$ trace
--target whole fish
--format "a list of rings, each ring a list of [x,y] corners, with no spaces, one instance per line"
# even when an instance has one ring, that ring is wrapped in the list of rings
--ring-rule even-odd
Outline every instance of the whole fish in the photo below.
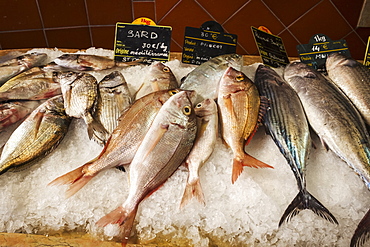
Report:
[[[14,101],[10,102],[2,103],[0,105],[0,130],[1,130],[21,120],[27,116],[28,115],[41,104],[39,101]]]
[[[140,61],[124,62],[115,61],[115,60],[107,57],[89,54],[64,54],[53,60],[53,62],[58,65],[62,67],[76,70],[85,71],[96,71],[108,69],[115,67],[122,67],[140,64]]]
[[[319,73],[303,63],[296,62],[290,64],[285,68],[284,75],[285,79],[295,90],[299,96],[306,113],[309,122],[313,129],[318,135],[326,147],[330,149],[348,164],[363,181],[368,189],[370,189],[370,138],[363,119],[358,111],[346,96],[337,87],[334,83],[327,79]],[[353,237],[351,246],[354,246],[369,239],[370,233],[370,223],[369,216],[365,217],[358,227]]]
[[[135,100],[136,100],[151,92],[163,90],[168,89],[173,89],[178,88],[178,85],[176,77],[175,77],[170,68],[162,63],[157,61],[151,64],[148,72],[142,84],[138,90],[135,96]]]
[[[220,82],[217,101],[220,113],[222,130],[222,136],[226,143],[231,149],[234,155],[233,161],[232,178],[232,183],[235,182],[243,170],[243,166],[247,166],[257,168],[272,168],[272,167],[256,159],[245,152],[244,147],[256,131],[260,110],[260,97],[257,88],[249,78],[241,72],[229,67],[223,75]]]
[[[285,82],[276,71],[269,67],[261,64],[256,71],[254,83],[255,83],[261,95],[269,99],[269,109],[264,116],[263,121],[267,131],[269,133],[290,166],[296,178],[299,192],[288,207],[281,218],[279,226],[286,220],[287,221],[304,209],[309,209],[318,215],[333,223],[338,223],[334,216],[313,196],[307,191],[306,186],[305,172],[308,157],[311,145],[311,140],[309,127],[303,107],[297,94],[292,87]]]
[[[355,60],[347,57],[342,54],[338,53],[333,53],[328,56],[326,63],[326,67],[328,75],[333,82],[343,91],[356,107],[363,117],[366,123],[370,126],[370,72],[369,68]]]
[[[191,101],[189,99],[186,92],[179,92],[165,102],[159,111],[138,149],[130,165],[129,179],[130,183],[128,196],[125,202],[115,210],[100,219],[96,224],[103,227],[109,224],[120,224],[120,231],[123,237],[122,244],[126,244],[131,232],[138,207],[141,201],[160,187],[176,170],[188,154],[193,144],[196,134],[196,120]]]
[[[190,90],[196,90],[198,97],[195,103],[198,103],[207,98],[216,99],[218,96],[219,83],[222,76],[228,67],[233,67],[238,70],[240,70],[242,65],[243,60],[241,55],[235,54],[225,54],[227,55],[222,55],[212,58],[206,62],[203,63],[190,72],[186,77],[182,79],[181,89]]]
[[[78,191],[95,176],[100,172],[106,169],[114,167],[121,167],[130,164],[139,146],[158,112],[166,101],[172,96],[182,91],[178,89],[173,90],[165,90],[154,92],[145,96],[134,102],[130,108],[119,118],[118,126],[115,128],[101,153],[93,160],[64,175],[60,176],[50,183],[50,185],[70,184],[69,188],[66,195],[70,197]],[[186,91],[190,98],[195,98],[193,91]]]
[[[16,76],[9,80],[0,87],[0,102],[10,100],[37,100],[50,98],[57,95],[61,94],[61,85],[57,82],[56,73],[49,71],[45,71],[39,67],[34,67]]]
[[[215,146],[218,133],[218,111],[216,102],[212,99],[206,99],[194,106],[194,110],[197,118],[197,133],[193,148],[191,150],[185,162],[189,172],[186,185],[180,207],[184,207],[193,196],[201,203],[204,205],[205,201],[199,177],[199,170],[212,154]]]
[[[78,118],[83,118],[87,126],[87,130],[89,138],[92,138],[94,132],[100,132],[102,137],[108,138],[109,134],[100,122],[96,121],[92,116],[96,103],[98,82],[95,77],[87,73],[81,72],[58,72],[58,80],[61,85],[61,89],[64,101],[65,110],[68,116]]]
[[[130,92],[126,81],[123,75],[118,71],[114,71],[103,78],[98,84],[98,90],[97,101],[95,109],[93,116],[94,119],[100,122],[110,135],[117,126],[119,117],[131,106],[132,102],[132,97]],[[105,136],[100,136],[101,132],[95,132],[94,130],[93,139],[99,143],[104,145],[107,140]]]
[[[16,75],[33,67],[45,65],[44,64],[46,61],[47,57],[47,53],[41,53],[35,52],[33,53],[29,53],[4,61],[3,60],[0,64],[0,85],[1,85],[8,80]]]
[[[28,166],[43,158],[58,146],[67,132],[71,119],[65,114],[62,95],[59,95],[49,99],[33,111],[12,134],[4,146],[1,156],[0,163],[0,174],[1,174],[9,170],[17,170],[26,166]]]

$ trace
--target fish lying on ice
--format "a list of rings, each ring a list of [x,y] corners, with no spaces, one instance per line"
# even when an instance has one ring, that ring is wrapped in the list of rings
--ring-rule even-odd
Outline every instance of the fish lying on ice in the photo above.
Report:
[[[244,151],[244,147],[256,131],[260,112],[260,97],[257,88],[249,78],[241,72],[229,67],[222,76],[219,87],[217,103],[218,103],[220,115],[220,121],[222,128],[222,136],[227,145],[231,148],[233,155],[232,183],[235,182],[243,170],[243,166],[247,166],[257,168],[271,168],[273,167],[262,162],[251,156]]]
[[[130,108],[120,117],[118,125],[107,142],[101,153],[93,160],[64,175],[60,176],[50,183],[50,185],[70,184],[69,188],[66,195],[70,197],[78,191],[94,177],[103,170],[114,167],[118,167],[130,164],[139,146],[158,112],[167,100],[181,91],[178,88],[173,90],[165,90],[154,92],[143,97],[134,102]],[[188,96],[194,100],[195,95],[193,91],[187,91]]]
[[[65,114],[63,102],[63,97],[60,95],[49,99],[33,111],[11,135],[5,145],[1,155],[0,164],[0,174],[1,174],[9,170],[17,170],[30,165],[43,158],[58,146],[67,132],[71,121],[70,117]]]
[[[216,102],[212,99],[206,99],[194,106],[197,122],[197,133],[195,142],[185,162],[185,164],[189,171],[186,185],[180,207],[184,207],[193,196],[202,204],[204,205],[205,201],[199,178],[199,170],[208,159],[214,150],[218,134],[218,111]]]
[[[130,165],[129,179],[130,183],[128,196],[125,202],[115,210],[100,219],[96,224],[103,227],[109,224],[119,224],[123,245],[126,244],[130,235],[139,204],[143,200],[156,190],[173,174],[189,153],[196,135],[196,120],[192,105],[192,103],[185,92],[179,92],[165,102],[159,111],[138,149]]]
[[[11,102],[1,103],[0,106],[0,130],[1,130],[19,121],[24,118],[28,115],[36,108],[41,104],[39,101],[13,101]]]
[[[269,99],[269,109],[266,113],[263,118],[264,125],[281,152],[284,156],[291,168],[297,181],[299,192],[287,208],[280,220],[279,227],[286,219],[287,221],[304,209],[309,209],[318,215],[331,222],[338,224],[334,216],[313,196],[307,191],[306,186],[305,171],[311,143],[310,131],[303,107],[297,94],[292,87],[287,84],[272,68],[261,64],[256,71],[254,82],[258,88],[260,95]]]

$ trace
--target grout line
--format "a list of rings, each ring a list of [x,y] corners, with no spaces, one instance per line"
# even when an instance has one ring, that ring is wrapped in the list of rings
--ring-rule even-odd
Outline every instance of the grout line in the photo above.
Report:
[[[131,0],[131,5],[132,17],[132,21],[136,20],[135,19],[135,13],[134,0]]]
[[[217,20],[208,12],[206,8],[205,8],[196,0],[193,1],[197,4],[199,5],[197,6],[200,6],[204,12],[206,12],[212,20],[217,22]]]
[[[172,8],[158,21],[157,26],[159,22],[160,23],[173,9],[178,5],[179,5],[182,0],[180,0],[175,4],[174,4]]]
[[[91,28],[89,15],[88,8],[86,0],[84,0],[85,9],[88,25],[89,34],[90,38],[91,46],[94,46],[94,42],[93,41]]]
[[[156,5],[157,1],[155,0],[154,1],[154,22],[157,23],[157,12]]]
[[[242,10],[240,9],[242,9],[248,4],[250,4],[248,3],[252,1],[250,0],[249,0],[245,3],[237,10],[229,17],[221,24],[223,25],[227,22],[239,12]]]
[[[76,26],[58,27],[49,28],[37,29],[26,29],[14,30],[0,31],[0,33],[15,33],[19,32],[36,31],[40,31],[44,30],[49,31],[54,30],[71,29],[84,28],[89,27],[89,26],[83,25],[85,26]],[[104,25],[90,25],[91,28],[92,27],[115,27],[115,24],[108,24]]]
[[[43,33],[47,49],[48,48],[49,48],[48,38],[47,37],[45,28],[44,23],[42,16],[41,10],[39,5],[39,1],[37,0],[36,0],[36,3],[38,11],[39,17],[41,21],[42,29],[41,29]]]

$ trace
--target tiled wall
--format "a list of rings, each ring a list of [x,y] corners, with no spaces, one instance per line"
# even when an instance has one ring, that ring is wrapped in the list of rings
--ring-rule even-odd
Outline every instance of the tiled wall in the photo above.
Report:
[[[273,33],[282,37],[289,56],[297,56],[296,45],[308,43],[310,37],[317,33],[324,33],[333,40],[343,39],[347,41],[351,54],[355,59],[364,59],[367,40],[370,35],[370,28],[357,28],[357,23],[364,0],[229,0],[130,0],[106,0],[102,1],[90,0],[1,0],[0,5],[0,49],[7,49],[45,47],[72,48],[85,49],[92,46],[113,49],[114,33],[116,22],[131,22],[136,18],[144,16],[150,18],[160,25],[172,26],[172,36],[171,51],[182,51],[184,31],[186,26],[197,27],[210,19],[219,22],[226,32],[238,34],[237,54],[259,55],[251,31],[251,26],[257,27],[262,25],[268,27]]]

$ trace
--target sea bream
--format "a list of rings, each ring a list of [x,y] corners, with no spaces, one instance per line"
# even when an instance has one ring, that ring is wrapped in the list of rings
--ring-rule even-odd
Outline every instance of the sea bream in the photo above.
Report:
[[[329,78],[343,91],[356,107],[361,114],[367,124],[370,125],[370,69],[359,62],[351,58],[347,57],[342,54],[338,53],[333,53],[328,56],[326,63],[326,69],[328,73]]]
[[[94,132],[100,132],[100,135],[108,138],[109,134],[100,122],[96,121],[92,116],[96,103],[97,96],[98,92],[98,83],[95,77],[87,73],[81,72],[73,72],[58,72],[57,78],[61,86],[61,89],[64,101],[65,110],[68,116],[78,118],[83,118],[87,126],[87,130],[89,138],[92,138]]]
[[[0,164],[0,174],[1,174],[9,170],[17,170],[31,165],[43,158],[57,147],[64,137],[68,130],[71,118],[66,115],[64,110],[63,97],[60,95],[49,99],[33,111],[11,135],[5,145],[1,155]]]
[[[346,96],[339,90],[335,84],[307,65],[299,62],[295,62],[290,64],[285,68],[284,75],[285,80],[292,86],[299,96],[306,113],[310,125],[320,138],[323,144],[331,150],[348,164],[363,181],[368,189],[370,189],[370,138],[363,119],[358,111]],[[355,246],[363,237],[366,241],[370,235],[370,220],[365,218],[360,224],[353,237],[351,246]]]
[[[122,167],[130,164],[139,146],[158,112],[162,106],[168,99],[183,90],[175,89],[173,90],[165,90],[154,92],[143,97],[134,102],[130,108],[119,118],[118,126],[115,128],[100,154],[96,158],[68,173],[57,178],[50,183],[50,185],[55,185],[70,184],[66,194],[68,198],[78,191],[94,177],[103,170],[115,167]],[[187,91],[188,96],[192,99],[194,99],[195,95],[194,91]]]
[[[194,106],[197,122],[197,133],[194,145],[186,159],[185,164],[188,170],[188,176],[186,185],[180,205],[182,209],[194,196],[201,204],[205,205],[205,201],[199,177],[199,171],[205,162],[206,162],[213,152],[218,135],[218,111],[216,102],[212,99],[206,99]]]
[[[42,103],[38,102],[40,101],[12,101],[10,102],[0,103],[0,130],[2,130],[7,127],[21,120],[27,116]]]
[[[48,57],[46,53],[41,53],[35,52],[33,53],[27,53],[5,61],[0,62],[0,85],[1,85],[11,78],[20,73],[29,69],[33,67],[40,66],[44,65]]]
[[[261,64],[256,70],[254,82],[258,89],[261,96],[265,96],[269,101],[269,109],[263,117],[263,122],[269,135],[270,135],[289,164],[296,178],[299,192],[287,208],[280,220],[279,227],[285,220],[287,221],[304,209],[309,209],[318,215],[333,223],[338,223],[334,216],[313,196],[307,191],[305,175],[307,161],[312,142],[311,140],[309,127],[303,107],[297,94],[291,86],[284,81],[276,71],[269,67]]]
[[[193,102],[196,104],[207,98],[216,99],[218,96],[218,92],[220,80],[222,76],[228,67],[233,67],[238,70],[240,70],[242,65],[243,60],[241,55],[235,54],[225,54],[213,58],[203,63],[190,72],[188,75],[181,80],[182,82],[179,88],[186,90],[195,90],[198,96],[196,102]]]
[[[94,140],[103,145],[105,144],[110,135],[117,126],[119,117],[131,106],[132,102],[132,96],[129,89],[126,81],[122,73],[118,71],[114,71],[103,78],[98,84],[98,90],[96,106],[93,114],[93,118],[102,124],[107,131],[109,136],[101,136],[101,132],[94,132],[93,137]]]
[[[130,165],[129,179],[130,183],[128,196],[125,202],[115,210],[100,219],[96,224],[103,227],[109,224],[119,224],[122,240],[122,244],[125,245],[129,238],[137,211],[140,202],[157,190],[176,170],[181,164],[192,148],[196,133],[196,120],[191,101],[189,99],[186,92],[179,92],[165,102],[159,111],[138,149]]]
[[[232,183],[235,182],[243,170],[243,166],[247,166],[257,168],[271,168],[273,167],[260,161],[246,153],[244,150],[245,145],[249,142],[251,138],[256,131],[258,126],[258,121],[261,110],[261,100],[257,88],[254,84],[245,74],[230,67],[224,72],[224,73],[221,79],[218,92],[218,97],[217,102],[219,107],[220,117],[220,121],[222,128],[222,136],[227,145],[230,147],[233,153]]]
[[[157,61],[152,63],[149,67],[149,70],[144,79],[141,85],[134,96],[136,100],[151,92],[163,90],[168,89],[174,89],[179,87],[177,80],[170,68],[162,63]]]
[[[61,95],[61,87],[56,77],[56,72],[42,70],[44,69],[40,67],[34,67],[16,76],[9,80],[0,87],[0,102],[11,100],[37,100],[50,98],[57,95]]]

